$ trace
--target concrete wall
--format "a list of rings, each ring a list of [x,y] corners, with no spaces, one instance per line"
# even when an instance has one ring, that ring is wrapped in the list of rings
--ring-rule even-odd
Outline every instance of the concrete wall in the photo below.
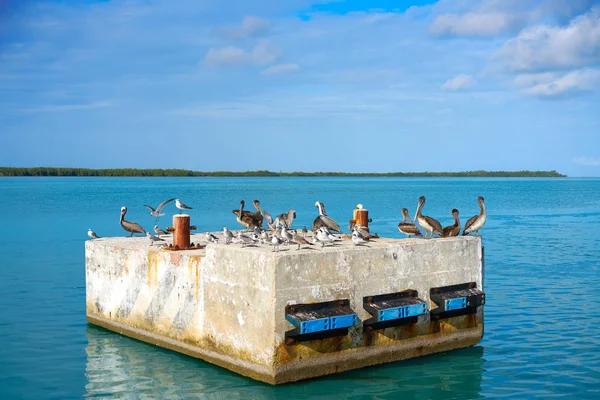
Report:
[[[151,247],[147,238],[109,238],[86,242],[86,280],[88,321],[130,336],[206,360],[251,377],[271,383],[285,382],[472,345],[479,341],[483,332],[483,307],[475,314],[431,322],[428,315],[420,316],[418,324],[363,333],[362,326],[351,328],[347,336],[284,345],[285,332],[293,328],[285,319],[285,306],[289,304],[320,302],[346,298],[363,321],[371,317],[362,307],[363,297],[412,289],[418,290],[420,299],[429,301],[429,288],[475,281],[482,289],[482,254],[480,237],[462,237],[445,239],[380,239],[365,246],[355,247],[348,240],[338,245],[298,250],[294,247],[276,253],[268,246],[242,248],[238,245],[210,244],[206,249],[174,252]],[[199,243],[200,235],[191,239]]]

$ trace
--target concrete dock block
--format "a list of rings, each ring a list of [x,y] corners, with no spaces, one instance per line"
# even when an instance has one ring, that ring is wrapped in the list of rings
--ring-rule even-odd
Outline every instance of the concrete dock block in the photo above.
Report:
[[[478,236],[437,239],[377,239],[364,246],[354,246],[349,240],[323,247],[319,245],[297,250],[295,245],[283,246],[277,253],[268,245],[242,247],[235,244],[209,244],[203,249],[173,251],[151,245],[147,238],[104,238],[86,242],[86,314],[89,322],[126,335],[208,361],[252,378],[273,384],[288,382],[474,345],[481,339],[483,332],[483,305],[438,319],[428,313],[411,319],[402,325],[370,329],[363,323],[373,316],[362,307],[364,297],[400,292],[409,289],[418,290],[418,298],[426,302],[430,310],[437,307],[430,297],[431,288],[474,282],[477,289],[483,290],[483,266],[481,240]],[[328,302],[346,299],[360,320],[358,324],[336,332],[340,336],[314,337],[300,336],[286,343],[286,333],[295,327],[286,319],[286,306]],[[204,243],[203,235],[193,235],[191,242]]]

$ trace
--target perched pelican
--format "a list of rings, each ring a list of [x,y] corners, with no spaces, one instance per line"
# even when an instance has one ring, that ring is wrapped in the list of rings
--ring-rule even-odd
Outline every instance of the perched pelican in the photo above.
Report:
[[[284,227],[289,229],[291,226],[293,221],[296,217],[296,213],[293,209],[289,209],[287,213],[283,213],[276,217],[275,221],[275,225],[276,227],[280,226],[284,226]]]
[[[175,199],[176,205],[176,207],[180,210],[185,210],[192,209],[192,207],[188,206],[180,201],[179,199]]]
[[[486,221],[487,216],[484,203],[484,199],[482,196],[478,196],[478,201],[480,208],[480,214],[476,216],[471,217],[466,223],[463,232],[463,236],[468,234],[474,232],[478,235],[478,231],[482,228]]]
[[[460,230],[459,211],[456,209],[452,209],[451,213],[454,218],[455,222],[453,225],[445,227],[443,229],[441,237],[451,237],[458,236],[460,232]]]
[[[325,227],[330,231],[334,231],[338,233],[342,233],[341,232],[340,228],[337,222],[336,222],[326,214],[324,204],[318,201],[314,204],[319,210],[319,216],[317,216],[313,223],[312,229],[315,230],[319,229],[321,227]]]
[[[154,225],[153,229],[156,234],[160,237],[160,235],[167,235],[168,233],[162,229],[160,228],[156,225]]]
[[[415,220],[418,221],[419,225],[426,231],[425,237],[427,237],[427,232],[432,238],[434,233],[440,236],[442,235],[442,228],[440,223],[436,220],[428,216],[424,216],[420,213],[425,203],[425,196],[421,196],[419,199],[417,211]]]
[[[420,231],[416,225],[412,223],[407,208],[402,208],[402,213],[403,217],[402,221],[398,225],[398,230],[402,233],[406,234],[409,239],[412,236],[422,236]]]
[[[233,212],[236,216],[237,221],[248,229],[259,227],[262,223],[262,214],[258,213],[255,213],[243,210],[245,204],[245,200],[240,200],[240,210],[233,210]],[[260,218],[257,216],[260,215]]]
[[[95,232],[90,229],[89,228],[87,233],[88,235],[91,239],[97,239],[99,238]]]
[[[145,230],[140,224],[133,222],[126,221],[124,218],[127,212],[127,207],[123,206],[121,209],[120,223],[124,230],[131,233],[130,237],[133,236],[133,233],[140,233],[145,234],[146,232]]]
[[[144,205],[144,207],[148,208],[150,211],[150,215],[155,216],[157,221],[162,215],[163,217],[164,215],[165,214],[161,214],[161,212],[165,205],[174,200],[176,199],[172,198],[162,202],[158,205],[156,209],[148,205]]]
[[[253,200],[253,204],[257,211],[258,212],[253,213],[255,218],[257,222],[257,226],[260,228],[262,227],[263,221],[263,217],[261,208],[259,200]]]

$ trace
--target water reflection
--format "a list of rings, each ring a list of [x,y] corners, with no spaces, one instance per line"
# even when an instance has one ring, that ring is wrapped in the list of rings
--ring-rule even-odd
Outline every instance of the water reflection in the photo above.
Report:
[[[484,368],[483,347],[479,346],[461,350],[390,364],[357,370],[294,384],[288,384],[276,387],[256,382],[207,363],[130,339],[88,324],[86,335],[88,339],[86,373],[87,380],[86,391],[88,397],[99,397],[114,396],[120,398],[186,398],[245,399],[291,399],[313,397],[324,399],[394,398],[411,399],[451,398],[470,399],[481,397],[481,385]]]

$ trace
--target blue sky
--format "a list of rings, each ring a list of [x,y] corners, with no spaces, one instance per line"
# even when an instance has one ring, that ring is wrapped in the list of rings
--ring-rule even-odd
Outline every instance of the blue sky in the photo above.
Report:
[[[401,1],[209,0],[25,1],[0,1],[0,165],[105,167],[182,168],[198,170],[351,171],[427,171],[555,169],[573,176],[600,176],[600,0],[481,0]]]

